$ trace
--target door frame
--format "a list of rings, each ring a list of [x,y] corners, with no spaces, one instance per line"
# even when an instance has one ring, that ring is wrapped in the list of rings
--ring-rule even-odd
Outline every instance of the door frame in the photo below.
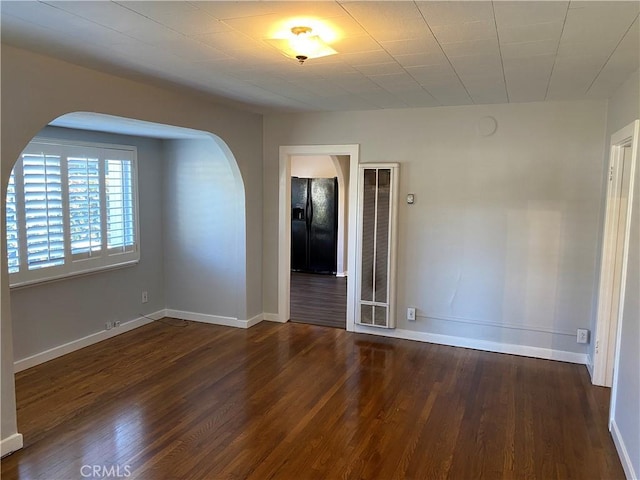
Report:
[[[621,307],[625,292],[625,273],[627,268],[633,191],[640,133],[640,120],[636,120],[611,136],[606,199],[605,218],[600,271],[600,281],[598,295],[592,384],[608,387],[612,386],[619,342],[620,321],[623,313]],[[625,147],[631,147],[631,154],[628,177],[629,185],[629,195],[624,233],[624,242],[623,251],[616,253],[618,240],[618,222],[620,211],[620,195],[622,187],[622,167],[624,160],[624,151]],[[621,253],[621,278],[619,292],[615,292],[615,285],[614,273],[616,260]],[[617,315],[612,314],[616,309],[617,302]]]
[[[347,144],[345,145],[308,145],[280,146],[279,153],[279,189],[278,262],[278,321],[283,322],[289,321],[290,315],[291,237],[291,156],[320,155],[348,155],[350,159],[349,169],[350,173],[348,199],[349,208],[348,237],[348,265],[346,331],[354,331],[355,305],[355,286],[356,274],[355,259],[357,258],[356,243],[357,176],[359,161],[359,144]]]
[[[338,209],[337,220],[338,224],[337,235],[337,240],[338,246],[336,260],[336,277],[346,277],[348,272],[345,262],[345,252],[348,252],[348,245],[345,245],[345,229],[347,226],[345,223],[345,211],[348,212],[348,208],[345,204],[348,199],[345,196],[345,191],[348,192],[348,188],[345,188],[346,181],[344,173],[340,164],[340,161],[337,155],[331,155],[330,157],[337,173],[338,183]]]

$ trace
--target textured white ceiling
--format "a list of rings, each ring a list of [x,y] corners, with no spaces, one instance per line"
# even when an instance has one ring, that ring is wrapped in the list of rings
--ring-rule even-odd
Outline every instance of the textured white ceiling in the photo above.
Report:
[[[2,42],[120,75],[195,89],[204,93],[242,103],[257,111],[347,110],[601,98],[609,97],[639,66],[640,52],[639,1],[441,1],[343,2],[237,1],[233,2],[139,1],[1,1]],[[296,64],[265,42],[278,24],[295,17],[323,23],[337,34],[331,45],[339,54]]]

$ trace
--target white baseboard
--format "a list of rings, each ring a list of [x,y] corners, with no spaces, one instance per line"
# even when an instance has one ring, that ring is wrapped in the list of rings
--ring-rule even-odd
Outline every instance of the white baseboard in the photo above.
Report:
[[[43,352],[18,360],[14,362],[14,372],[19,372],[88,346],[134,329],[147,324],[164,316],[164,309],[127,322],[122,323],[120,327],[115,327],[109,330],[103,330],[81,338],[47,350]]]
[[[234,317],[221,316],[184,311],[169,309],[165,309],[165,316],[173,318],[217,325],[233,327],[246,329],[260,322],[264,317],[263,313],[255,316],[248,320],[240,320]]]
[[[591,356],[588,354],[586,354],[586,366],[590,376],[590,379],[593,380],[593,362]]]
[[[635,471],[627,450],[626,446],[615,421],[613,418],[610,423],[610,431],[617,451],[619,456],[627,479],[630,480],[636,480],[639,478]]]
[[[522,356],[561,361],[580,364],[586,364],[587,360],[587,355],[578,353],[530,346],[511,344],[507,344],[471,338],[461,337],[399,329],[392,329],[388,330],[379,328],[369,328],[359,325],[355,325],[355,332],[411,340],[486,351],[500,353],[504,353]]]
[[[336,277],[341,278],[346,277],[348,276],[346,271],[344,272],[338,272],[336,273]]]
[[[20,449],[23,447],[23,436],[19,432],[1,440],[0,443],[0,456],[3,457]]]
[[[254,316],[246,321],[247,323],[247,327],[245,328],[249,328],[263,321],[264,319],[264,315],[265,314],[261,313],[259,314]]]
[[[279,323],[286,323],[286,321],[283,322],[280,318],[279,314],[267,313],[263,313],[263,319],[266,321],[274,322]]]
[[[223,325],[240,328],[248,328],[259,323],[264,319],[265,315],[261,313],[247,320],[239,320],[235,318],[193,313],[174,310],[165,309],[122,323],[120,327],[116,327],[109,330],[103,330],[87,336],[27,357],[14,362],[14,373],[19,372],[104,340],[129,331],[165,317],[171,317],[219,325]]]

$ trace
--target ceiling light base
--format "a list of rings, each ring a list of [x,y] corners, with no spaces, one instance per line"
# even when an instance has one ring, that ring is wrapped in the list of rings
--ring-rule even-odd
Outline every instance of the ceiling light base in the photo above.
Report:
[[[291,28],[291,32],[295,35],[306,34],[310,33],[312,30],[312,28],[305,26],[297,26]]]

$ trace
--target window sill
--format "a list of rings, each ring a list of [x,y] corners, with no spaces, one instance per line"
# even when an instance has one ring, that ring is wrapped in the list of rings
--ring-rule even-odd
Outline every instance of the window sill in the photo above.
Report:
[[[92,268],[86,270],[70,273],[62,274],[57,276],[49,277],[45,279],[31,280],[14,283],[9,285],[10,290],[17,290],[61,281],[81,277],[92,275],[103,272],[135,266],[139,263],[139,259],[136,259],[117,264]]]

